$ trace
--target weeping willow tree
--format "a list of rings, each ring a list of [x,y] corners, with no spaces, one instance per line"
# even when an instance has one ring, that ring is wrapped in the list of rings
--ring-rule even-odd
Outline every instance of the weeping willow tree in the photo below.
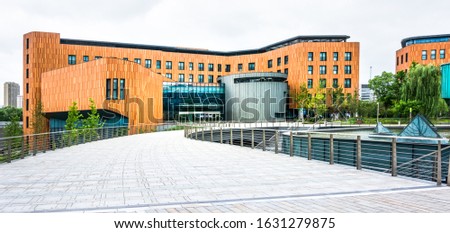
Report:
[[[441,76],[440,67],[429,64],[430,65],[413,64],[407,74],[407,78],[402,86],[402,100],[406,102],[417,101],[421,103],[420,112],[424,115],[428,117],[436,117],[440,114],[448,112],[448,108],[443,99],[440,98],[441,92]]]

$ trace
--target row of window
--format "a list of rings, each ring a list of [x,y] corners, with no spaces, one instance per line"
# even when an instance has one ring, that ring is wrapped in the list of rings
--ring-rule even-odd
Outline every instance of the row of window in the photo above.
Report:
[[[408,54],[407,52],[404,56],[402,53],[402,55],[396,58],[396,63],[398,67],[399,64],[408,63]],[[430,60],[435,60],[437,57],[437,50],[435,49],[431,50],[430,51]],[[439,52],[439,59],[445,59],[446,57],[446,50],[444,49],[440,49]],[[421,60],[427,60],[428,58],[428,50],[422,50],[421,56]]]
[[[322,88],[326,88],[327,86],[327,79],[321,78],[323,79],[319,79],[319,87]],[[345,78],[344,81],[344,88],[351,88],[351,79],[349,78]],[[332,87],[335,88],[339,87],[338,79],[336,78],[335,77],[332,81]],[[313,79],[308,79],[307,84],[307,88],[312,89],[314,85],[313,84]]]
[[[344,61],[351,61],[352,59],[352,52],[344,52]],[[322,61],[327,61],[327,52],[320,52],[319,55],[319,60]],[[314,52],[308,52],[308,61],[314,61]],[[339,52],[333,52],[333,61],[339,61]]]
[[[202,83],[206,82],[205,81],[205,77],[203,74],[199,74],[198,77],[197,82]],[[186,81],[185,76],[185,74],[178,74],[178,82],[184,82]],[[214,76],[212,75],[208,75],[208,83],[214,83]],[[194,82],[194,76],[193,74],[189,74],[188,77],[188,82]],[[166,73],[165,76],[167,78],[172,79],[172,74],[170,73]],[[221,77],[220,75],[216,78],[220,78]]]
[[[323,65],[320,65],[319,68],[319,74],[323,75],[326,74],[327,74],[327,66]],[[344,74],[350,74],[352,73],[352,69],[351,65],[345,65],[344,68]],[[309,65],[308,68],[308,74],[310,75],[314,74],[314,67],[311,65]],[[339,66],[337,65],[333,65],[333,74],[338,74],[339,72]]]
[[[119,80],[118,78],[114,78],[112,79],[106,79],[106,99],[110,99],[117,100],[119,97],[119,93],[120,95],[120,100],[124,100],[125,98],[125,79],[120,79],[120,93],[119,90]],[[112,97],[111,94],[111,89],[112,91]],[[112,83],[112,88],[111,86]]]

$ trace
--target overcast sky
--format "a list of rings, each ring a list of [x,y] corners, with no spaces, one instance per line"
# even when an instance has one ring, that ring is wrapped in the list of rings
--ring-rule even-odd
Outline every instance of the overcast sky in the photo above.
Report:
[[[449,0],[371,0],[212,0],[131,0],[123,1],[101,0],[0,0],[0,84],[0,105],[3,105],[3,83],[9,81],[17,82],[22,86],[22,42],[23,34],[32,31],[60,32],[62,38],[80,39],[201,48],[223,51],[257,48],[285,39],[299,35],[350,35],[350,41],[360,42],[361,53],[360,66],[360,83],[366,83],[370,76],[370,65],[374,76],[384,71],[395,72],[395,51],[401,47],[400,42],[403,38],[421,35],[450,34]]]

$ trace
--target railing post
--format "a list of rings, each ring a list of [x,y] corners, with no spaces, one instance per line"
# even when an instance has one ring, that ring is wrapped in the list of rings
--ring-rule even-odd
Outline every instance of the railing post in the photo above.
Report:
[[[447,180],[446,178],[447,182],[447,186],[450,186],[450,155],[449,158],[448,165],[447,176]]]
[[[232,129],[234,128],[230,128],[230,140],[229,144],[232,145],[233,145],[233,133]]]
[[[220,131],[220,144],[224,143],[223,142],[223,131],[221,126]]]
[[[330,162],[329,160],[330,165],[333,165],[334,163],[334,141],[333,134],[330,134],[329,150],[330,158]]]
[[[43,153],[46,153],[47,142],[46,138],[47,139],[46,135],[45,134],[40,136],[44,139],[42,140],[43,142],[42,141],[43,146]]]
[[[240,146],[243,147],[244,145],[243,130],[241,127],[240,132]]]
[[[279,139],[278,134],[278,130],[276,130],[275,133],[275,154],[277,154],[279,153],[278,149],[279,151],[278,145]]]
[[[210,141],[213,142],[213,130],[211,126],[210,129]]]
[[[442,160],[441,153],[441,142],[439,139],[438,143],[437,156],[437,161],[436,159],[437,165],[437,176],[436,181],[437,179],[437,184],[439,187],[442,183],[442,169],[441,158]]]
[[[202,128],[202,141],[206,140],[205,139],[204,134],[204,128]]]
[[[12,157],[11,152],[12,154],[11,149],[11,144],[13,143],[13,139],[9,139],[10,142],[6,142],[8,143],[8,150],[7,152],[8,156],[7,163],[11,163],[12,158],[10,157]]]
[[[198,140],[198,131],[196,126],[195,129],[195,139]]]
[[[265,129],[263,129],[263,138],[262,136],[263,144],[263,148],[262,148],[264,152],[266,149],[266,140]]]
[[[22,141],[21,142],[22,146],[21,151],[21,159],[24,159],[25,155],[25,138],[26,137],[22,136]]]
[[[308,133],[308,160],[312,160],[312,140],[311,135],[312,134]]]
[[[294,148],[293,141],[293,133],[291,129],[290,134],[290,138],[289,149],[290,157],[293,157],[294,156],[293,149]]]
[[[251,132],[251,148],[254,149],[254,130],[252,127]]]
[[[397,151],[396,146],[397,148],[396,138],[393,138],[392,141],[392,154],[391,159],[392,159],[391,163],[392,169],[392,176],[397,176]]]
[[[34,157],[37,153],[37,137],[35,134],[33,137],[33,145],[34,143],[33,151],[33,155]]]
[[[356,166],[357,170],[361,170],[361,137],[359,134],[357,137],[357,145],[356,162],[357,163]]]

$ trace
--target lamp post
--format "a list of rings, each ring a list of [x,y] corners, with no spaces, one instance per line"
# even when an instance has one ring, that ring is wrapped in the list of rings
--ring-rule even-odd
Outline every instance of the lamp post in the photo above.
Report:
[[[377,125],[379,122],[379,102],[377,102]]]

